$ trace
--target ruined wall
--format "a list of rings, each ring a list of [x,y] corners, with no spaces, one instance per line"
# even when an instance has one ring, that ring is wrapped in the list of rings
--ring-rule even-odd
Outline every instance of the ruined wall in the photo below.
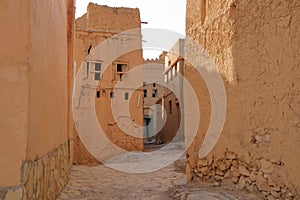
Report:
[[[101,6],[96,4],[90,3],[88,6],[87,18],[88,20],[86,26],[86,30],[93,31],[97,31],[95,30],[102,31],[110,31],[116,33],[122,32],[123,31],[132,29],[139,28],[141,24],[140,17],[139,9],[138,8],[134,9],[130,8],[117,8],[105,6]],[[98,14],[101,13],[100,15]]]
[[[80,74],[80,66],[86,67],[87,62],[96,60],[103,63],[111,56],[110,51],[105,52],[109,55],[93,53],[98,44],[118,33],[134,28],[141,28],[139,10],[128,8],[112,8],[91,3],[88,6],[86,14],[76,20],[75,25],[75,29],[74,54],[77,65],[77,70]],[[121,48],[122,45],[126,45],[126,41],[131,40],[138,41],[137,49],[118,58],[111,63],[106,70],[101,72],[103,74],[98,86],[95,86],[95,92],[99,91],[100,97],[97,99],[95,93],[95,106],[98,119],[101,126],[109,139],[118,146],[127,150],[143,150],[143,143],[142,139],[132,137],[121,131],[113,118],[111,110],[111,100],[110,95],[115,85],[119,80],[116,74],[116,63],[124,63],[128,64],[128,70],[143,64],[141,45],[141,33],[137,30],[137,35],[131,36],[122,35],[123,39],[118,42],[119,47],[109,47],[112,49],[117,48]],[[74,130],[74,163],[79,164],[83,164],[94,165],[99,163],[87,150],[81,141],[76,130]],[[130,100],[130,110],[131,114],[130,121],[139,125],[143,125],[142,91],[138,91],[134,92],[134,88],[128,88],[128,92],[133,95]],[[124,99],[124,87],[114,97]],[[88,50],[91,44],[91,52],[92,56],[88,57]],[[139,98],[141,102],[139,107],[136,106]],[[93,76],[93,70],[90,66],[91,76]],[[121,115],[117,120],[124,119]]]
[[[67,181],[70,167],[70,156],[67,130],[68,120],[68,45],[71,49],[72,43],[67,40],[69,32],[73,27],[73,16],[68,28],[67,22],[67,10],[74,11],[74,1],[60,1],[55,4],[47,1],[43,2],[35,0],[26,0],[21,2],[9,1],[1,1],[0,6],[1,10],[0,18],[2,27],[0,31],[0,37],[3,44],[0,48],[1,99],[0,103],[1,119],[0,153],[1,157],[0,188],[0,199],[54,199]],[[45,185],[46,181],[52,185]]]
[[[200,127],[196,139],[188,151],[188,166],[187,171],[191,178],[199,177],[203,180],[214,179],[218,181],[232,179],[233,183],[238,183],[241,189],[245,188],[250,191],[260,191],[266,199],[271,197],[292,199],[300,197],[300,178],[299,167],[300,162],[299,113],[299,70],[300,61],[299,53],[300,41],[299,32],[300,27],[298,22],[300,18],[299,1],[248,1],[244,0],[230,1],[215,0],[211,1],[203,1],[189,0],[187,4],[187,21],[186,32],[188,37],[201,44],[213,59],[224,81],[227,97],[227,114],[225,124],[221,136],[212,152],[204,159],[199,159],[198,154],[199,147],[202,142],[207,129],[211,113],[209,95],[203,79],[195,75],[195,70],[188,64],[185,68],[185,74],[197,92],[202,118],[200,122]]]

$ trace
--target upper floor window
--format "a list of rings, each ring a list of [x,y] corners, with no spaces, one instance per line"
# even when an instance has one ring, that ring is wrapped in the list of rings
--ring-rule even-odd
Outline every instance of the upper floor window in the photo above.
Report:
[[[127,64],[123,64],[119,63],[117,65],[117,72],[119,73],[123,73],[127,71]]]
[[[118,63],[116,64],[117,70],[116,68],[117,72],[118,77],[119,75],[119,80],[122,81],[127,70],[128,70],[128,65],[126,64]]]
[[[172,114],[172,109],[173,111],[172,106],[172,100],[170,100],[169,103],[169,114]]]
[[[101,74],[101,63],[95,63],[95,75],[94,80],[100,80]]]
[[[147,98],[147,89],[145,89],[144,92],[144,98]]]
[[[110,98],[114,98],[115,96],[114,92],[110,92]]]
[[[152,95],[153,98],[157,97],[157,93],[158,95],[157,90],[158,89],[154,89]]]
[[[97,92],[97,96],[96,94],[97,98],[100,98],[100,93],[102,92],[98,91]]]
[[[125,92],[125,100],[128,100],[129,98],[129,93],[127,92]]]

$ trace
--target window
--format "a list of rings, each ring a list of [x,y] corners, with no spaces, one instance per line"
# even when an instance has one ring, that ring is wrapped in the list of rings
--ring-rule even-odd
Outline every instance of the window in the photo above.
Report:
[[[110,98],[114,98],[115,96],[114,92],[110,92]]]
[[[153,90],[152,96],[153,98],[157,97],[157,89]]]
[[[101,63],[95,63],[95,71],[101,71]]]
[[[97,91],[97,96],[96,94],[97,98],[100,98],[100,91]]]
[[[144,98],[147,98],[147,90],[145,88],[144,93]]]
[[[94,80],[100,80],[101,74],[101,63],[95,63],[95,75]]]
[[[156,83],[153,83],[153,87],[156,87]]]
[[[129,93],[127,92],[125,92],[125,100],[128,100],[129,98]]]
[[[117,71],[118,73],[122,73],[123,71],[123,73],[127,71],[127,64],[117,64]]]
[[[170,100],[169,103],[169,114],[172,114],[172,100]]]
[[[121,64],[119,63],[116,65],[117,69],[117,75],[119,76],[119,80],[122,81],[124,79],[124,75],[127,70],[127,64]]]

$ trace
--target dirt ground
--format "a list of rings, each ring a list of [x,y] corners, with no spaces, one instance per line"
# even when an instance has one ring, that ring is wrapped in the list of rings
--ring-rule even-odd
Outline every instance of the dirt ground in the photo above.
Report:
[[[217,199],[232,200],[240,199],[243,200],[256,200],[262,198],[256,194],[250,194],[233,188],[227,189],[215,183],[198,184],[187,184],[184,172],[184,160],[180,160],[162,169],[151,173],[135,174],[120,172],[102,165],[92,167],[82,166],[73,166],[71,172],[71,176],[68,184],[58,198],[58,200],[75,199],[87,200],[106,199],[130,200],[134,199],[157,200],[167,200],[172,199],[185,200],[194,200],[198,199],[213,200]]]

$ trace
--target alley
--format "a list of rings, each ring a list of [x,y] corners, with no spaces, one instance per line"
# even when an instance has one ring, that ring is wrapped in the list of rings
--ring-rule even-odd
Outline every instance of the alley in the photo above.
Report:
[[[165,168],[152,173],[142,174],[130,174],[117,171],[114,170],[102,165],[92,167],[82,166],[74,166],[72,167],[70,180],[57,200],[78,199],[86,200],[107,199],[122,199],[126,200],[139,199],[151,200],[184,199],[192,200],[197,199],[217,199],[232,200],[239,199],[248,200],[261,199],[257,195],[245,193],[241,191],[224,189],[222,186],[216,186],[212,184],[201,185],[201,187],[191,184],[186,185],[186,178],[183,172],[184,159],[176,162]]]

